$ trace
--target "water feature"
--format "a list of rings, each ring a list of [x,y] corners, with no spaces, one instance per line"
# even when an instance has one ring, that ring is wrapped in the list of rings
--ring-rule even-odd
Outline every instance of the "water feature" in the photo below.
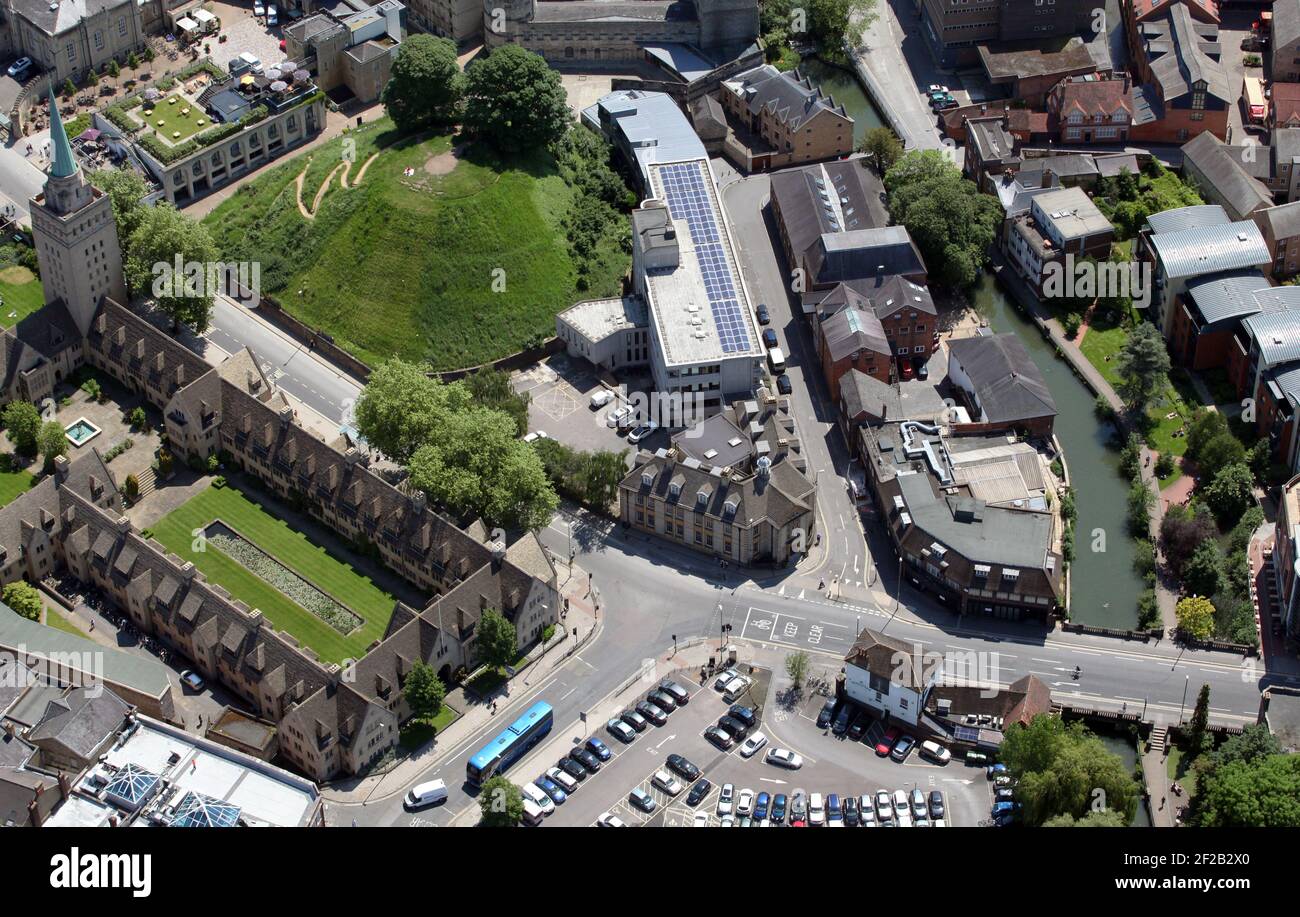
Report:
[[[1132,773],[1136,768],[1138,760],[1137,740],[1125,731],[1110,731],[1095,727],[1089,724],[1089,728],[1094,732],[1109,751],[1121,759],[1126,772]],[[1151,822],[1147,809],[1140,798],[1130,827],[1151,827]]]
[[[77,420],[65,428],[65,434],[70,442],[79,447],[92,439],[100,433],[101,429],[83,417]]]
[[[1137,626],[1137,600],[1146,585],[1132,567],[1134,543],[1127,533],[1126,521],[1128,485],[1118,472],[1119,454],[1107,446],[1111,429],[1097,421],[1093,412],[1095,397],[1062,358],[1058,358],[1052,344],[1043,338],[1037,326],[1015,309],[991,275],[986,275],[972,292],[972,301],[989,320],[994,332],[1016,332],[1042,373],[1056,403],[1058,412],[1054,429],[1068,463],[1078,515],[1075,530],[1075,559],[1071,567],[1071,619],[1079,623],[1124,629]],[[1098,532],[1105,543],[1093,545]]]
[[[800,73],[819,85],[824,94],[832,96],[837,104],[841,104],[849,115],[855,119],[854,134],[855,147],[870,129],[883,125],[881,116],[865,92],[855,75],[849,71],[810,57],[805,59],[800,65]]]

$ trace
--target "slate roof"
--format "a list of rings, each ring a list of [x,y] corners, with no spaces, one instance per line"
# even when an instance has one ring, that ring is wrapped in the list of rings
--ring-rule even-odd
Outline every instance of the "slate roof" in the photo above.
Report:
[[[863,278],[897,275],[914,276],[926,274],[926,266],[919,251],[904,226],[889,226],[822,235],[808,252],[807,265],[812,283],[818,286]]]
[[[128,5],[133,0],[58,0],[57,4],[53,4],[48,0],[14,0],[13,8],[20,16],[48,35],[54,36],[76,27],[83,19]]]
[[[800,75],[798,70],[783,72],[768,63],[741,73],[726,82],[727,87],[744,100],[750,113],[754,115],[765,109],[774,114],[778,121],[794,131],[824,112],[829,112],[853,122],[843,105],[837,105],[832,98],[822,94],[818,86],[808,78]]]
[[[1282,48],[1300,40],[1300,0],[1274,0],[1272,7],[1272,39],[1274,48]]]
[[[1295,201],[1272,207],[1256,212],[1253,216],[1257,223],[1262,223],[1267,226],[1274,240],[1279,241],[1288,240],[1300,235],[1300,201]]]
[[[796,259],[803,256],[817,243],[823,234],[836,232],[821,193],[835,194],[841,199],[840,208],[845,220],[839,230],[854,230],[873,226],[868,203],[869,193],[859,160],[845,160],[779,171],[772,174],[770,179],[771,195],[779,211],[784,234]]]
[[[900,657],[911,660],[917,652],[916,646],[869,629],[864,629],[859,635],[845,657],[845,662],[865,670],[876,676],[889,678],[892,682],[917,690],[924,687],[926,677],[929,673],[924,666],[900,664]]]
[[[865,414],[880,420],[893,420],[902,417],[901,402],[896,388],[858,370],[853,369],[839,377],[839,382],[842,412],[851,420]]]
[[[1249,174],[1241,165],[1239,157],[1232,155],[1229,148],[1209,131],[1205,131],[1183,145],[1182,150],[1185,163],[1195,169],[1209,186],[1206,190],[1215,197],[1225,202],[1234,211],[1244,218],[1256,210],[1272,206],[1272,193],[1263,183]]]
[[[825,349],[831,360],[836,362],[864,350],[890,356],[892,349],[879,319],[865,298],[853,291],[846,290],[848,301],[845,306],[820,320],[818,331],[824,342]]]
[[[1056,406],[1044,379],[1017,336],[1012,333],[978,336],[949,340],[950,360],[958,363],[971,381],[981,408],[989,421],[996,423],[1012,422],[1056,415]]]
[[[111,691],[98,686],[94,688],[72,688],[60,699],[49,703],[42,717],[29,731],[26,737],[32,744],[42,748],[53,746],[84,761],[89,761],[105,743],[115,736],[131,706]]]
[[[1217,49],[1217,29],[1208,25],[1198,25],[1184,4],[1178,3],[1163,16],[1168,29],[1162,32],[1162,40],[1148,41],[1147,50],[1152,73],[1159,84],[1166,103],[1191,93],[1194,82],[1205,81],[1207,94],[1230,103],[1234,98],[1226,70],[1221,62],[1212,58],[1207,52],[1207,48]],[[1167,48],[1167,52],[1154,56],[1153,52],[1161,51]]]

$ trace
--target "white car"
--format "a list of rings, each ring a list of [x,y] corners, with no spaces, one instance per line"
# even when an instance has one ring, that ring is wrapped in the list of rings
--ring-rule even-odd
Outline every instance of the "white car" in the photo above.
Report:
[[[627,827],[626,823],[616,816],[609,812],[605,812],[600,815],[596,821],[597,826],[604,827]]]
[[[705,828],[709,827],[709,818],[706,812],[695,812],[693,818],[693,827],[700,828]]]
[[[278,8],[274,5],[269,5],[267,8],[267,26],[274,26],[278,25]]]
[[[522,795],[526,798],[530,800],[542,810],[543,815],[548,816],[555,812],[555,805],[553,801],[541,788],[531,783],[522,785],[521,789]]]
[[[727,669],[718,676],[713,685],[714,689],[718,691],[723,691],[728,683],[739,676],[739,672],[734,669]]]
[[[803,761],[801,756],[788,749],[782,748],[775,748],[768,751],[766,757],[767,763],[789,769],[797,769],[801,768]]]
[[[752,815],[755,796],[754,791],[748,787],[740,791],[736,804],[735,814],[742,816],[747,816]]]
[[[180,677],[185,686],[195,692],[202,691],[205,685],[204,679],[198,674],[191,670],[185,670],[181,673]]]
[[[878,791],[876,798],[876,803],[875,807],[880,821],[885,822],[890,822],[893,818],[893,806],[892,799],[888,791],[883,789]]]
[[[761,732],[755,732],[745,740],[740,749],[741,756],[747,758],[751,757],[766,745],[768,740],[766,736]]]
[[[734,816],[730,814],[721,815],[719,827],[731,828],[735,826],[735,820]]]
[[[562,787],[566,793],[571,793],[578,789],[579,785],[578,781],[570,775],[557,767],[552,767],[546,770],[545,774],[548,778]]]
[[[667,770],[659,769],[654,775],[652,779],[652,784],[664,792],[674,797],[680,794],[682,790],[682,786]]]
[[[902,790],[895,790],[893,796],[893,806],[896,816],[901,816],[904,814],[910,814],[910,804],[908,794]]]
[[[547,433],[543,430],[539,430],[530,433],[524,436],[523,441],[526,443],[531,443],[543,439],[548,439],[549,437]]]
[[[944,746],[930,740],[926,740],[921,743],[918,749],[921,756],[941,765],[946,765],[951,759],[951,751]]]
[[[260,0],[255,0],[253,7],[255,17],[261,17],[265,15],[266,11],[264,3]]]
[[[590,406],[594,409],[602,407],[607,404],[615,398],[615,394],[610,390],[602,388],[591,395],[590,402]]]
[[[825,806],[822,794],[818,793],[812,793],[809,797],[809,816],[808,820],[810,826],[821,826],[825,824]]]
[[[606,415],[606,423],[607,427],[612,428],[620,427],[633,416],[633,410],[631,406],[627,405],[623,405],[610,411]]]
[[[643,424],[639,425],[628,434],[627,441],[632,444],[637,444],[651,435],[658,429],[658,423],[652,420],[649,420]]]
[[[721,817],[727,817],[732,815],[734,808],[735,789],[733,784],[727,783],[722,786],[716,810],[717,814]]]
[[[927,93],[949,93],[949,89],[946,85],[930,84],[927,89]]]

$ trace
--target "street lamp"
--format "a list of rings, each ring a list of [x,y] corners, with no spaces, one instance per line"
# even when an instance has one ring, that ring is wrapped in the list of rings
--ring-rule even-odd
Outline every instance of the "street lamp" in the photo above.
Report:
[[[720,624],[720,645],[719,652],[720,656],[725,647],[726,639],[726,634],[732,631],[732,626],[730,623]]]
[[[1185,684],[1182,702],[1180,705],[1180,710],[1179,723],[1181,724],[1183,720],[1183,715],[1190,677],[1190,675],[1185,675]]]
[[[894,610],[896,614],[901,606],[901,593],[903,586],[903,578],[904,558],[900,546],[899,551],[899,568],[896,595],[896,604]]]

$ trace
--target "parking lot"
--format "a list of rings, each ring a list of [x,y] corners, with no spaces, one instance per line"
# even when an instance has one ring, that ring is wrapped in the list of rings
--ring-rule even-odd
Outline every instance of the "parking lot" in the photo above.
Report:
[[[736,810],[744,794],[757,803],[759,794],[767,793],[770,806],[780,794],[791,800],[797,792],[845,797],[922,790],[927,799],[933,790],[942,793],[946,825],[974,826],[987,813],[991,792],[983,771],[955,761],[943,768],[911,755],[902,764],[876,755],[871,745],[884,729],[874,722],[861,741],[849,741],[816,726],[817,715],[826,698],[811,691],[794,704],[775,702],[776,690],[761,669],[752,694],[761,695],[762,704],[749,695],[738,702],[754,708],[758,721],[749,736],[761,731],[767,743],[748,758],[740,754],[740,742],[724,752],[703,735],[730,707],[709,678],[703,686],[678,674],[672,678],[691,693],[690,702],[669,713],[663,727],[650,724],[628,744],[608,732],[604,720],[589,722],[586,735],[556,738],[515,768],[510,778],[522,784],[539,775],[588,736],[600,738],[612,755],[595,774],[589,774],[541,824],[590,827],[606,812],[628,826],[719,826],[724,822],[718,806],[722,785],[733,784],[732,823],[743,824],[747,813]],[[667,757],[673,754],[685,756],[710,784],[708,791],[693,805],[687,801],[693,782],[672,774],[680,789],[672,794],[654,783],[655,773],[667,769]],[[774,748],[788,748],[802,757],[802,767],[793,771],[768,762],[766,756]],[[639,788],[655,803],[648,812],[633,803],[629,795]],[[631,705],[653,688],[653,683],[631,697]]]

